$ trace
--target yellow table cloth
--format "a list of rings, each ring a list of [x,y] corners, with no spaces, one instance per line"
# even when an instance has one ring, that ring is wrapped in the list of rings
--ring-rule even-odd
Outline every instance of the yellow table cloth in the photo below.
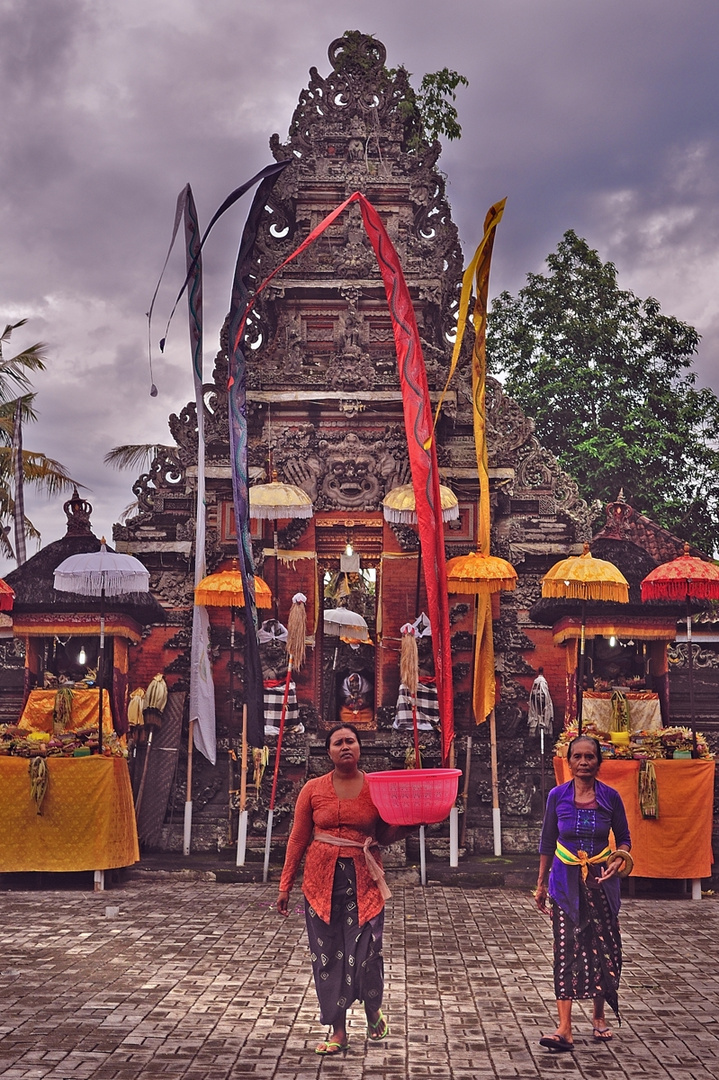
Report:
[[[23,730],[53,733],[53,714],[57,690],[39,690],[31,690],[18,725]],[[63,730],[71,731],[98,726],[99,702],[99,691],[95,689],[72,689],[72,711],[70,720]],[[107,689],[103,689],[103,734],[111,734],[113,730],[109,693]]]
[[[0,872],[68,872],[108,869],[130,865],[140,859],[132,793],[127,763],[124,758],[96,756],[82,758],[47,758],[48,788],[39,814],[30,793],[29,758],[0,756],[0,790],[2,794],[2,829],[0,833]]]
[[[634,694],[630,692],[625,694],[628,706],[631,732],[645,731],[659,731],[663,728],[660,703],[658,695],[645,692]],[[586,691],[582,696],[582,715],[584,724],[593,724],[601,731],[609,731],[611,727],[612,714],[611,693]]]
[[[639,804],[638,781],[640,764],[638,760],[608,760],[603,761],[597,778],[620,793],[625,807],[631,836],[635,875],[639,877],[696,879],[710,877],[713,860],[712,845],[712,821],[715,762],[710,760],[687,760],[653,759],[657,780],[659,819],[643,819]],[[557,784],[571,780],[571,775],[566,758],[554,757],[554,767]]]

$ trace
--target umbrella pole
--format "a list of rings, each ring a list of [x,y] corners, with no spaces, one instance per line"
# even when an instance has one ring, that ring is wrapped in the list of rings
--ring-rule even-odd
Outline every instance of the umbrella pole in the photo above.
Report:
[[[586,615],[586,600],[582,599],[581,614],[581,626],[580,649],[578,665],[577,684],[577,712],[578,736],[582,734],[583,704],[583,688],[585,665],[585,637]]]
[[[466,845],[469,786],[472,752],[473,737],[469,735],[466,740],[465,768],[464,773],[464,784],[462,794],[463,816],[460,839],[460,848]]]
[[[190,718],[189,725],[187,766],[186,787],[186,796],[184,812],[183,845],[183,855],[188,856],[190,853],[193,804],[192,801],[192,779],[193,757],[194,729],[195,720]]]
[[[98,737],[98,752],[101,756],[103,752],[103,706],[104,674],[104,650],[105,628],[105,597],[104,576],[100,599],[100,638],[99,651],[98,674],[99,701],[98,704],[99,713],[98,726],[99,730]]]
[[[417,566],[417,572],[415,596],[415,618],[419,617],[420,611],[420,600],[421,578],[422,559],[421,556],[421,542],[418,547],[417,557],[418,561]],[[419,533],[418,535],[418,544],[419,542]]]
[[[235,635],[235,607],[231,604],[231,618],[229,664],[229,696],[230,702],[229,725],[228,772],[228,844],[232,844],[232,797],[234,781],[233,751],[232,744],[234,729],[234,657]]]
[[[278,539],[277,518],[274,521],[273,539],[274,559],[275,563],[274,572],[274,590],[275,612],[275,617],[279,622],[279,570]]]
[[[490,732],[491,774],[492,786],[494,856],[502,855],[501,822],[501,812],[499,802],[497,743],[496,720],[494,707],[489,714]]]
[[[281,713],[274,771],[268,815],[263,873],[263,882],[266,883],[268,879],[273,819],[278,778],[282,743],[292,669],[292,655],[288,659],[288,667]]]
[[[545,750],[545,736],[544,727],[540,725],[540,758],[541,780],[541,790],[542,806],[544,810],[546,797],[545,764],[544,758]]]
[[[692,758],[699,758],[696,730],[695,704],[694,699],[693,670],[692,628],[691,617],[690,595],[687,588],[686,601],[686,630],[688,649],[689,696],[690,700],[690,718],[692,738]]]
[[[247,703],[243,704],[242,719],[241,779],[240,786],[240,800],[236,865],[242,867],[245,863],[248,813],[246,808],[247,786],[248,753],[247,732]]]
[[[473,736],[467,736],[465,763],[464,784],[462,796],[463,812],[463,818],[461,830],[460,846],[464,847],[466,843],[469,785]],[[478,630],[478,616],[479,594],[474,594],[473,599],[473,639],[475,644],[472,650],[472,656],[470,690],[470,717],[472,716],[474,707],[473,703],[476,668],[476,641]]]

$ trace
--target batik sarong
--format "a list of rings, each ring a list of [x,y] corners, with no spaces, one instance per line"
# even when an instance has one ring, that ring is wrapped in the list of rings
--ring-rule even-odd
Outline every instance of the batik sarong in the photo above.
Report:
[[[603,996],[619,1020],[618,989],[622,965],[622,947],[618,920],[612,912],[607,898],[601,886],[588,887],[580,881],[580,924],[576,925],[556,902],[551,907],[554,941],[554,974],[555,996],[558,1000],[574,1000]]]
[[[330,924],[322,921],[307,900],[305,904],[307,927],[313,972],[320,1009],[321,1023],[332,1027],[343,1025],[345,1012],[354,1001],[364,1002],[370,1009],[379,1009],[382,1002],[384,983],[382,944],[384,910],[363,925],[359,925],[355,866],[353,859],[337,859],[333,885]]]

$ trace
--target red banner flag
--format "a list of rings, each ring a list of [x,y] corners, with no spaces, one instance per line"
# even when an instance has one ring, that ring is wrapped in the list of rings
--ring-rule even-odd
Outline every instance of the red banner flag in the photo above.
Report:
[[[247,317],[257,297],[277,274],[320,236],[352,202],[358,202],[368,237],[375,253],[384,285],[393,326],[405,425],[426,588],[428,613],[432,628],[432,639],[440,717],[443,765],[447,765],[454,734],[453,698],[449,614],[442,515],[439,486],[439,477],[431,407],[425,367],[415,315],[398,255],[376,210],[361,193],[355,192],[320,223],[288,258],[261,283],[248,306],[238,329],[235,345],[239,344]]]

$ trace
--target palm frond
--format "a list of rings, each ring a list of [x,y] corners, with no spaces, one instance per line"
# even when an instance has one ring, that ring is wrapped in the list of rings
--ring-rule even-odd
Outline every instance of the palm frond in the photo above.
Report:
[[[147,470],[158,455],[166,453],[174,453],[177,448],[161,444],[127,444],[112,448],[104,457],[104,463],[118,469],[137,468]]]

